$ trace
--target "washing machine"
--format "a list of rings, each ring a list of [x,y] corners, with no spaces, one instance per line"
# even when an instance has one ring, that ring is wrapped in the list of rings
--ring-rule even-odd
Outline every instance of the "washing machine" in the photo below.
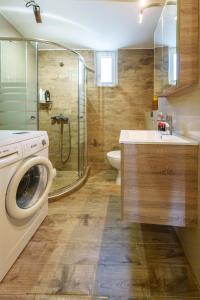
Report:
[[[52,185],[52,181],[55,176],[56,172],[48,158],[48,150],[49,142],[47,133],[40,131],[0,131],[0,281],[1,281],[40,225],[48,213],[48,194]]]

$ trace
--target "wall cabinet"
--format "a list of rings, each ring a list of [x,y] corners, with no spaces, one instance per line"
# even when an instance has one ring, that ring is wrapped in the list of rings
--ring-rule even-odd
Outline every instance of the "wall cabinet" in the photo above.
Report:
[[[154,37],[154,94],[157,96],[167,96],[172,95],[198,82],[198,55],[199,37],[198,39],[199,31],[199,0],[189,0],[185,1],[181,0],[176,1],[166,1],[162,14],[155,30]]]

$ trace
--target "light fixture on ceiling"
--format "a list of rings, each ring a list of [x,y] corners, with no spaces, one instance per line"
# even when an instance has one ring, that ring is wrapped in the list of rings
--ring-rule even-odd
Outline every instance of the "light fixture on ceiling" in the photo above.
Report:
[[[145,0],[140,0],[139,2],[140,8],[139,19],[139,23],[142,24],[144,16],[144,11],[149,8],[157,7],[161,7],[164,6],[162,2],[164,1],[153,2]],[[167,4],[165,5],[176,5],[177,3],[177,1],[175,0],[171,0],[173,1],[167,1]]]
[[[141,8],[145,7],[147,4],[147,0],[140,0],[140,2],[139,3]]]
[[[139,15],[139,23],[142,24],[143,20],[143,13],[140,12]]]
[[[140,5],[141,9],[140,7],[139,19],[139,23],[142,24],[144,15],[145,8],[146,9],[154,7],[160,7],[164,5],[160,3],[148,3],[144,0],[140,0]]]
[[[28,1],[26,4],[26,7],[31,7],[32,5],[33,9],[33,10],[36,22],[38,23],[42,23],[42,20],[40,11],[40,7],[35,1],[31,0],[32,1]]]

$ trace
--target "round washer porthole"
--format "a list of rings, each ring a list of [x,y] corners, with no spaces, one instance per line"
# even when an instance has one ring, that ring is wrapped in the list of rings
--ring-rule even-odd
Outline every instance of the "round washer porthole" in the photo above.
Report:
[[[37,156],[26,159],[16,172],[12,178],[8,187],[6,198],[6,208],[8,213],[10,217],[17,219],[23,219],[31,216],[36,213],[48,198],[48,194],[51,186],[54,175],[54,170],[51,163],[48,159],[44,157]]]

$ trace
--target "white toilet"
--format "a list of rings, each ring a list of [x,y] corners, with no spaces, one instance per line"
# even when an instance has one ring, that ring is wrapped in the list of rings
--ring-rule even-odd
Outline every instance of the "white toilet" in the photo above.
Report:
[[[107,153],[107,158],[112,167],[118,170],[118,174],[117,176],[116,183],[120,185],[121,183],[121,152],[119,151],[112,151]]]

